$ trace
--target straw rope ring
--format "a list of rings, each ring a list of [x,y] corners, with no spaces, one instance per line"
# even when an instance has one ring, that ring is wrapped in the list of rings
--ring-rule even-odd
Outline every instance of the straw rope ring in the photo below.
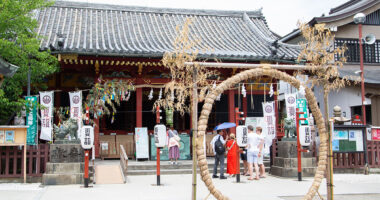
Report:
[[[218,95],[231,88],[236,84],[237,84],[248,79],[264,76],[268,76],[274,78],[285,81],[296,88],[300,87],[302,83],[294,77],[275,69],[268,68],[262,67],[264,68],[257,68],[241,72],[229,78],[221,83],[206,96],[200,117],[198,123],[198,129],[196,146],[196,150],[198,162],[198,166],[200,170],[201,179],[205,184],[212,195],[219,200],[228,200],[229,198],[223,195],[214,185],[211,177],[209,173],[205,152],[203,145],[203,137],[207,128],[209,115],[211,112],[213,104]],[[327,135],[323,117],[319,108],[318,107],[316,99],[312,90],[304,85],[306,95],[305,95],[312,113],[316,122],[320,135],[319,160],[313,183],[306,194],[303,198],[305,200],[311,200],[315,195],[318,190],[322,180],[323,180],[326,168],[327,156]]]

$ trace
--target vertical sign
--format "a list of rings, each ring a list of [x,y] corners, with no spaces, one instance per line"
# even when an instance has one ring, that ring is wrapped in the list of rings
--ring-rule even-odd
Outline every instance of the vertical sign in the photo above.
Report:
[[[272,139],[275,138],[276,134],[276,122],[274,106],[274,102],[272,101],[273,102],[268,102],[261,104],[263,105],[264,119],[266,123],[267,133],[263,133],[264,135],[267,134],[268,139]]]
[[[76,119],[78,123],[78,125],[77,138],[80,138],[80,133],[82,122],[82,93],[81,91],[77,91],[75,92],[69,92],[70,102],[70,118]]]
[[[300,118],[304,118],[308,119],[309,116],[307,115],[309,114],[308,111],[307,100],[305,98],[299,99],[296,100],[297,104],[297,108],[299,108],[299,112],[304,112],[304,114],[300,114],[299,116]],[[309,121],[307,120],[300,120],[300,125],[309,125]]]
[[[91,149],[93,147],[94,141],[94,128],[91,126],[86,125],[81,128],[81,136],[80,141],[81,139],[81,145],[83,149]]]
[[[140,128],[135,128],[135,132],[136,150],[136,159],[145,158],[149,158],[149,145],[147,128],[145,127],[138,127]]]
[[[37,127],[37,97],[35,96],[27,96],[29,97],[25,97],[26,101],[26,125],[29,126],[27,130],[27,145],[36,145]]]
[[[53,95],[54,95],[53,91],[49,91],[51,92],[40,92],[41,115],[41,130],[40,139],[50,141],[52,141],[52,132],[53,112],[53,104],[54,100]]]
[[[296,95],[295,93],[293,94],[285,94],[286,106],[286,108],[287,118],[292,119],[293,119],[294,123],[296,120]]]

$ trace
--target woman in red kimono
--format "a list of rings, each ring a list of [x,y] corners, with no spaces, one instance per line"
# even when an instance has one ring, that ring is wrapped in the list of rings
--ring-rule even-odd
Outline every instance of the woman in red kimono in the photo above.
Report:
[[[230,135],[230,139],[228,140],[226,144],[227,156],[227,174],[231,175],[229,176],[234,176],[238,173],[237,158],[237,152],[239,149],[237,145],[237,143],[235,139],[235,134],[231,133]]]

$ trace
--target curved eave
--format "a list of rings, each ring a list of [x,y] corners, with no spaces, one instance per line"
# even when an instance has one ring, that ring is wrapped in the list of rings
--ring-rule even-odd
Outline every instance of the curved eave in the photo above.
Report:
[[[380,3],[380,1],[371,1],[373,2],[369,2],[369,3],[355,9],[339,14],[330,16],[322,17],[314,17],[309,23],[309,25],[314,26],[315,24],[322,23],[328,23],[344,19],[352,16],[358,13],[368,9]]]
[[[276,56],[242,56],[222,55],[221,55],[198,54],[197,58],[202,59],[219,59],[219,60],[232,62],[237,61],[242,62],[240,61],[249,62],[255,62],[266,61],[271,62],[292,63],[296,63],[296,57],[287,58],[283,58]],[[135,57],[143,58],[158,59],[162,59],[162,58],[164,54],[162,53],[131,53],[123,54],[112,52],[93,52],[73,51],[53,51],[50,53],[55,54],[76,54],[84,56],[98,56],[96,57],[103,56],[117,57],[126,58],[137,58]]]

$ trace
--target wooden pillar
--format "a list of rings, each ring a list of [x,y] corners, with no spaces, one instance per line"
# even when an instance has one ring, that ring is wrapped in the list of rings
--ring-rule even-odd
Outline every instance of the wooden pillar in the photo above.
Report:
[[[228,90],[228,104],[229,118],[229,122],[235,123],[235,101],[234,103],[235,95],[234,97],[235,93],[234,90]],[[230,128],[230,133],[236,133],[236,128]]]
[[[247,116],[247,100],[248,96],[244,97],[243,96],[242,102],[243,100],[242,104],[243,102],[243,108],[244,116],[245,120]]]
[[[94,123],[94,141],[95,157],[100,157],[99,148],[100,148],[99,139],[99,135],[100,129],[99,125],[100,125],[99,121],[100,121],[98,116],[95,120],[95,118],[93,119]],[[94,68],[95,66],[95,74],[94,79],[95,85],[99,80],[99,64],[100,63],[96,62]]]
[[[278,94],[277,87],[278,89],[277,85],[278,81],[276,80],[274,80],[272,86],[273,84],[274,90],[274,101],[275,117],[275,123],[276,137],[278,140],[278,133],[277,129],[279,122],[279,117],[278,102],[279,104],[278,99]]]
[[[136,91],[136,127],[142,127],[142,88],[137,88]]]

